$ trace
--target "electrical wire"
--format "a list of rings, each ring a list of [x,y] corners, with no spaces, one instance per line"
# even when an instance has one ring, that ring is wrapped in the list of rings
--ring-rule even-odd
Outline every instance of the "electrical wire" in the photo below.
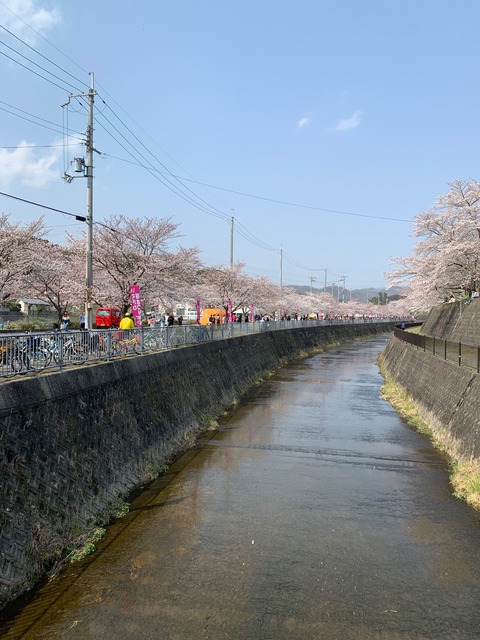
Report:
[[[242,192],[227,188],[220,187],[206,183],[195,181],[197,184],[239,195],[250,198],[271,202],[276,204],[319,211],[344,215],[367,218],[390,221],[405,222],[411,223],[413,221],[407,219],[356,213],[338,210],[334,210],[315,206],[289,202],[267,197]],[[186,181],[191,181],[186,178],[182,179]]]
[[[175,176],[177,178],[189,182],[193,182],[201,186],[206,186],[215,189],[254,199],[266,201],[287,206],[313,210],[330,213],[375,219],[388,221],[403,222],[411,223],[412,221],[408,219],[383,216],[378,216],[367,214],[363,214],[323,208],[316,206],[290,202],[238,191],[231,189],[197,181],[183,177]],[[107,153],[103,153],[103,157],[109,157],[127,163],[136,164],[129,160]],[[142,164],[138,166],[145,168]]]
[[[58,65],[26,42],[20,38],[11,31],[4,26],[5,25],[0,25],[1,28],[5,31],[11,36],[42,58],[61,71],[72,78],[77,82],[85,86],[88,90],[88,85],[81,80],[72,75],[72,74],[63,68]],[[20,16],[16,16],[17,18],[21,20]],[[0,3],[6,8],[3,2]],[[81,90],[75,89],[79,92]],[[38,32],[34,32],[40,35]],[[26,23],[22,20],[26,24]]]
[[[28,118],[8,110],[3,107],[0,107],[0,110],[10,114],[18,118],[32,123],[57,133],[63,134],[63,132],[59,125],[55,123],[30,113],[3,101],[0,101],[0,103],[23,114],[25,114],[30,117]],[[84,141],[85,137],[81,132],[72,132],[76,135],[81,136],[80,140]],[[42,122],[36,122],[29,118],[34,118]],[[40,124],[43,122],[53,126],[47,126]]]
[[[4,146],[0,145],[0,149],[9,150],[26,149],[24,148],[32,149],[53,148],[64,147],[64,143],[57,143],[59,144],[44,145],[40,145],[28,144],[20,146],[19,145],[11,146]],[[76,146],[82,144],[84,142],[73,143]]]
[[[18,65],[49,83],[67,93],[69,91],[64,87],[63,87],[43,76],[37,72],[8,55],[0,50],[0,55],[2,55],[13,62]]]
[[[313,272],[325,271],[325,269],[314,268],[308,267],[304,265],[299,262],[294,258],[288,254],[284,249],[282,254],[285,260],[294,266],[306,271]]]
[[[64,215],[75,217],[78,221],[85,222],[86,220],[85,216],[84,216],[56,208],[41,204],[37,202],[33,201],[0,191],[0,195],[18,201],[48,210],[60,213]]]
[[[65,80],[54,74],[29,58],[1,40],[0,39],[0,44],[2,45],[22,58],[32,64],[36,67],[49,74],[55,78],[60,81],[65,82]],[[74,89],[76,88],[73,85],[67,82],[65,83]],[[20,65],[23,66],[32,72],[34,71],[32,69],[28,69],[25,65]],[[17,60],[16,63],[20,64]]]
[[[184,200],[198,209],[208,214],[226,221],[227,217],[222,211],[217,213],[200,205],[196,202],[187,194],[169,180],[168,176],[164,176],[165,180],[159,177],[159,172],[156,172],[154,167],[152,167],[150,162],[141,152],[134,148],[135,153],[139,154],[150,166],[142,165],[153,177],[174,193]],[[134,154],[126,148],[124,144],[119,141],[102,123],[97,121],[97,122],[115,141],[118,144],[129,154],[132,155]],[[121,132],[106,118],[105,118],[112,128],[129,144],[129,142]]]
[[[184,185],[180,179],[176,176],[157,158],[153,152],[148,149],[138,137],[122,120],[111,108],[105,101],[101,98],[104,103],[109,110],[119,121],[126,130],[131,134],[144,150],[148,152],[156,162],[167,171],[168,175],[164,176],[168,183],[174,188],[180,188],[175,186],[169,178],[173,178],[181,185],[182,189],[186,189],[196,199],[211,210],[210,215],[215,215],[223,219],[227,218],[226,214],[210,204],[200,197],[192,190]],[[118,128],[113,125],[103,113],[103,116],[115,130],[119,134]],[[145,156],[137,150],[137,153],[146,160]],[[121,133],[120,135],[125,139],[125,138]]]
[[[34,33],[62,56],[85,73],[89,72],[86,70],[74,60],[68,56],[57,47],[49,40],[38,31],[35,29],[20,16],[16,13],[2,1],[0,0],[0,4]],[[86,87],[89,87],[89,85],[79,80],[80,84],[85,84]],[[42,55],[38,51],[37,54]],[[50,63],[55,64],[51,60]],[[65,71],[69,76],[69,73]]]

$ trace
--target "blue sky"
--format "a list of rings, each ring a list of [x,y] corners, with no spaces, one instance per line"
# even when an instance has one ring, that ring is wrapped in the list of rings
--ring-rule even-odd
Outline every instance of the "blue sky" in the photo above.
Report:
[[[0,78],[0,192],[82,215],[86,206],[86,180],[78,179],[69,184],[60,179],[70,160],[85,153],[82,146],[63,147],[64,133],[85,132],[86,110],[74,99],[67,118],[62,105],[71,93],[89,90],[89,70],[95,73],[96,104],[95,155],[94,219],[100,221],[110,214],[169,217],[180,225],[181,245],[198,246],[205,264],[230,263],[230,217],[235,216],[234,260],[245,260],[248,273],[280,281],[280,252],[283,248],[283,283],[309,285],[312,275],[323,284],[326,267],[328,283],[346,275],[346,288],[385,287],[384,272],[392,270],[391,257],[412,253],[411,221],[457,178],[478,178],[478,99],[480,3],[475,0],[244,0],[237,2],[213,0],[144,0],[135,4],[122,1],[0,0]],[[65,232],[81,233],[83,225],[66,216],[0,196],[0,210],[24,222],[44,214],[53,241],[62,241]],[[163,184],[165,173],[188,200],[195,197],[196,207]],[[141,166],[147,156],[152,170]],[[23,143],[35,148],[17,149]]]

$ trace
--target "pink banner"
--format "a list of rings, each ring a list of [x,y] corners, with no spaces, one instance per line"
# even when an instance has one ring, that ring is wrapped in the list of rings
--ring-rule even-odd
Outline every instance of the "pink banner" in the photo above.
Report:
[[[249,321],[252,322],[254,321],[254,305],[252,304],[251,303],[250,308]]]
[[[200,324],[201,315],[200,300],[198,299],[197,298],[195,303],[196,315],[196,323],[199,324]]]
[[[141,304],[140,285],[135,284],[130,286],[130,302],[132,315],[134,319],[136,327],[142,327],[141,310]]]
[[[227,323],[231,323],[232,321],[232,303],[230,299],[228,299],[227,302]]]

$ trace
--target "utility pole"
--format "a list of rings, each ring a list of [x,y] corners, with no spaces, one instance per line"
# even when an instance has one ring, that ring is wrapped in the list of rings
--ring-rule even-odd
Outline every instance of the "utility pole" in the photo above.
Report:
[[[282,293],[283,283],[283,248],[281,248],[280,251],[280,290]]]
[[[63,178],[67,183],[71,183],[75,177],[81,177],[87,178],[87,192],[86,217],[77,216],[77,219],[86,222],[86,286],[85,309],[85,327],[89,330],[93,328],[92,296],[93,282],[93,154],[94,150],[93,135],[94,107],[94,97],[96,93],[94,89],[94,73],[90,72],[91,85],[88,93],[74,94],[70,94],[67,102],[60,106],[67,107],[70,103],[71,98],[78,97],[88,98],[88,120],[85,143],[86,155],[86,160],[83,158],[74,158],[74,172],[81,175],[77,176],[64,173]]]
[[[88,97],[89,108],[88,111],[88,123],[86,145],[86,154],[85,175],[87,178],[87,208],[86,231],[86,313],[86,328],[90,330],[93,328],[92,296],[93,280],[93,149],[93,125],[94,103],[94,77],[93,72],[90,72],[91,86],[89,90]]]
[[[232,269],[233,265],[233,253],[234,233],[234,211],[232,208],[231,224],[230,245],[230,266]]]
[[[316,281],[316,280],[315,276],[310,276],[310,296],[312,293],[312,283]]]

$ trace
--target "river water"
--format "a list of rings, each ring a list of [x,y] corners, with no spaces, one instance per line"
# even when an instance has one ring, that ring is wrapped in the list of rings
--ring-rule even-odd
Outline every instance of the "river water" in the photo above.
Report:
[[[111,526],[95,554],[67,569],[61,576],[43,587],[0,634],[3,638],[184,640],[209,639],[269,640],[478,639],[480,635],[480,515],[451,495],[446,462],[425,439],[409,429],[380,394],[382,380],[374,360],[386,344],[385,336],[346,344],[287,368],[257,387],[235,412],[225,418],[218,431],[208,433],[162,477],[137,497],[129,514]]]

